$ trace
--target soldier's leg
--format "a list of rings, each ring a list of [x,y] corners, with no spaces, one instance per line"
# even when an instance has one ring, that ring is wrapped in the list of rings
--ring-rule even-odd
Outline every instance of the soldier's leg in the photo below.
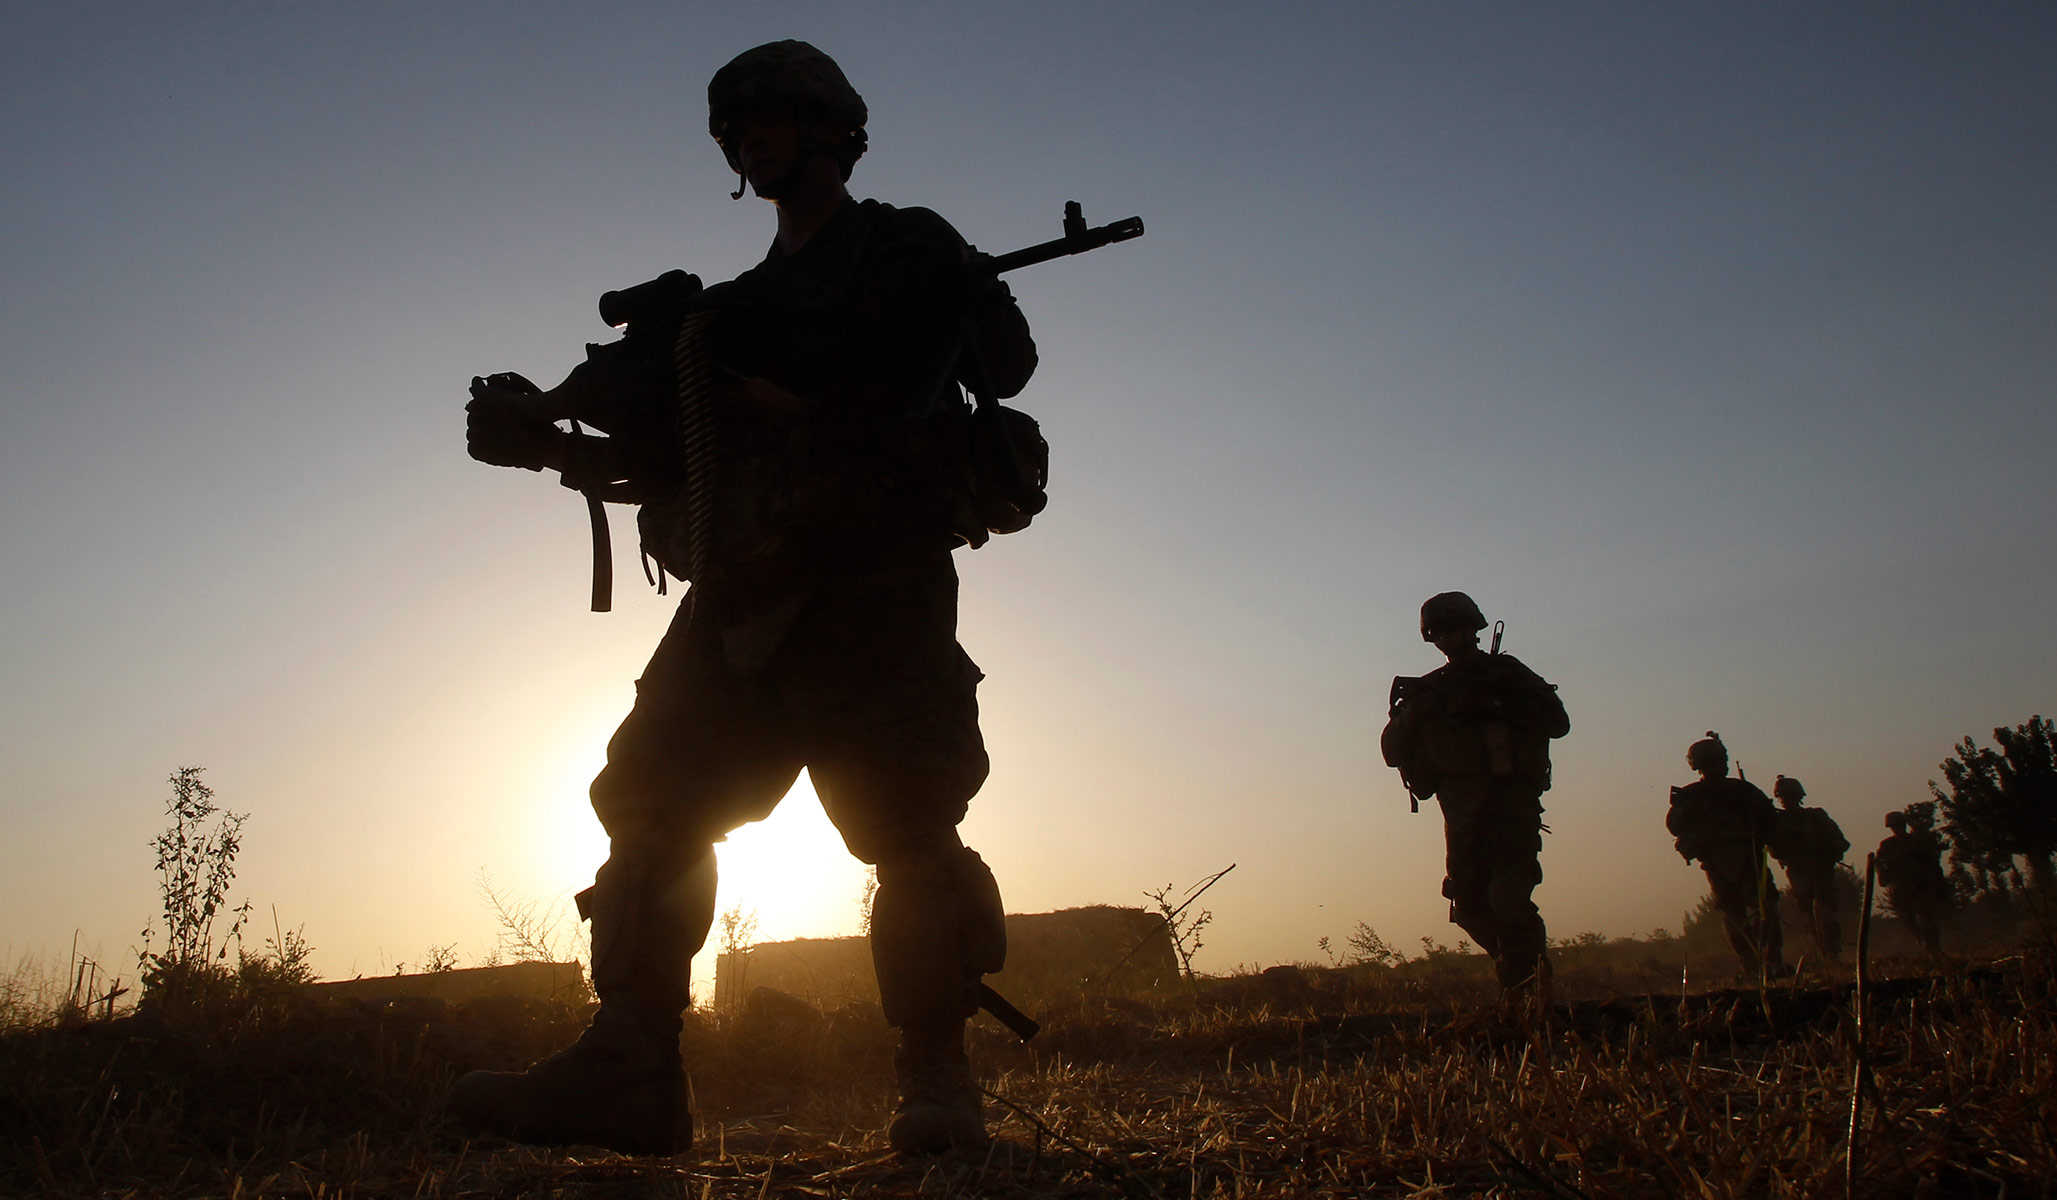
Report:
[[[1006,948],[1004,916],[997,882],[982,860],[950,828],[910,839],[880,853],[871,932],[872,951],[885,1019],[902,1033],[895,1059],[900,1101],[889,1133],[893,1146],[904,1153],[927,1153],[955,1146],[976,1146],[985,1143],[982,1098],[964,1048],[964,1024],[977,1011],[980,980],[1004,967]]]
[[[1802,923],[1808,931],[1816,952],[1820,954],[1820,936],[1815,897],[1806,874],[1788,866],[1786,873],[1788,884],[1786,891]]]
[[[1925,897],[1911,905],[1908,914],[1908,922],[1917,939],[1930,956],[1941,957],[1939,906]]]
[[[1495,849],[1492,841],[1489,802],[1489,776],[1445,778],[1436,794],[1445,823],[1446,871],[1441,893],[1450,901],[1449,920],[1463,929],[1473,943],[1497,961],[1501,950],[1502,924],[1492,894]]]
[[[788,703],[800,717],[811,778],[827,812],[855,856],[878,867],[878,888],[873,900],[872,948],[884,1015],[901,1033],[895,1063],[900,1101],[888,1133],[892,1146],[901,1153],[926,1154],[986,1144],[982,1099],[964,1049],[965,1022],[976,1010],[980,979],[1005,964],[1005,930],[998,887],[982,860],[960,841],[956,828],[989,768],[976,717],[978,670],[955,641],[955,577],[946,554],[919,556],[836,586],[794,636],[809,666],[786,681]]]
[[[1824,956],[1832,960],[1840,958],[1843,940],[1842,929],[1833,891],[1826,891],[1817,897],[1815,912],[1815,933],[1820,951]]]
[[[1755,974],[1759,968],[1759,952],[1747,897],[1749,882],[1747,867],[1733,861],[1734,856],[1717,852],[1701,859],[1716,910],[1721,914],[1726,940],[1746,974]]]
[[[494,1133],[541,1144],[590,1143],[628,1152],[674,1153],[691,1143],[691,1128],[678,1043],[692,957],[704,944],[716,908],[715,842],[738,824],[767,815],[797,776],[798,766],[775,710],[758,686],[735,677],[718,658],[684,643],[682,616],[639,681],[636,704],[608,745],[608,762],[591,787],[594,809],[610,838],[610,855],[579,900],[581,914],[592,921],[592,982],[601,1006],[577,1044],[521,1073],[473,1072],[452,1088],[452,1112]]]
[[[1487,895],[1498,933],[1496,972],[1502,987],[1520,987],[1535,980],[1547,950],[1547,931],[1532,894],[1543,878],[1539,860],[1541,845],[1541,807],[1539,798],[1523,791],[1495,797],[1488,848],[1489,873]]]
[[[1769,867],[1760,854],[1753,868],[1753,886],[1748,898],[1765,969],[1774,974],[1784,974],[1782,928],[1783,924],[1779,903],[1779,894]]]
[[[1802,912],[1807,915],[1811,934],[1817,953],[1830,960],[1840,957],[1841,933],[1835,905],[1835,882],[1833,868],[1788,872],[1791,893]]]

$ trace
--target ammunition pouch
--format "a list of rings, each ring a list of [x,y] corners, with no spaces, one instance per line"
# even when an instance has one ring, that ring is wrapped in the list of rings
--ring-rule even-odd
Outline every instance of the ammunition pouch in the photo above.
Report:
[[[1023,530],[1047,505],[1049,450],[1036,419],[1019,410],[992,402],[980,404],[968,417],[966,468],[974,518],[986,533],[1005,534]]]

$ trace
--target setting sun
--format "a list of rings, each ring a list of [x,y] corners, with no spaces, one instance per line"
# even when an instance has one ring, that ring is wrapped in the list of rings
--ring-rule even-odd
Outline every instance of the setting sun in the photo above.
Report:
[[[735,907],[756,920],[753,941],[857,934],[867,868],[850,854],[824,812],[805,771],[769,818],[740,828],[717,846],[719,869],[718,912]],[[583,698],[526,755],[535,781],[518,820],[530,831],[525,869],[507,879],[512,890],[569,912],[569,896],[589,885],[609,851],[608,840],[587,799],[588,786],[605,761],[605,743],[622,717],[620,697],[609,693]],[[705,954],[695,960],[696,992],[710,988],[720,935],[717,927]]]
[[[850,854],[824,812],[805,772],[769,819],[740,828],[717,847],[720,876],[718,903],[722,911],[736,905],[757,917],[756,941],[774,941],[800,937],[841,936],[858,932],[866,868]]]

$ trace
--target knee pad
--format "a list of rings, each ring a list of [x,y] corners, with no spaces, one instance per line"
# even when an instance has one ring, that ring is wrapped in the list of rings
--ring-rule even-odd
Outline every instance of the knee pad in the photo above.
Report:
[[[690,960],[703,945],[713,920],[717,880],[712,846],[691,847],[684,853],[654,853],[619,843],[596,874],[594,885],[576,897],[580,914],[592,922],[591,972],[594,989],[605,1000],[610,994],[651,993],[660,1007],[684,1006]]]
[[[977,1008],[976,990],[982,976],[1002,969],[1006,954],[1004,912],[996,880],[977,853],[958,843],[953,830],[949,836],[915,843],[880,859],[872,915],[872,948],[884,1015],[893,1026],[925,1025],[968,1018]]]

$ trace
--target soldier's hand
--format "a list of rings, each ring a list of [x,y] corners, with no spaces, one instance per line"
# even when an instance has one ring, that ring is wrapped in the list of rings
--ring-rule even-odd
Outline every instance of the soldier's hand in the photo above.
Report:
[[[553,421],[544,415],[541,390],[520,375],[509,373],[473,378],[470,389],[472,398],[467,405],[467,451],[472,458],[489,464],[537,470],[556,464],[560,434]]]
[[[470,386],[470,393],[474,400],[490,394],[497,404],[525,412],[534,417],[553,422],[564,414],[554,411],[558,406],[545,391],[521,374],[512,372],[502,372],[483,377],[473,377]]]

